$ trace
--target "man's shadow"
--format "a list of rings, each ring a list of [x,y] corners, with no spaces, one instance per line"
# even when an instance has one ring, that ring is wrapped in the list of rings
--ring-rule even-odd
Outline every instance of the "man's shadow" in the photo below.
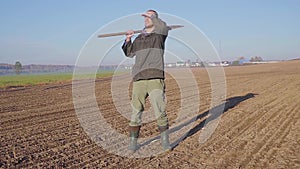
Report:
[[[174,148],[181,142],[185,140],[186,138],[190,137],[195,134],[202,129],[203,129],[204,126],[211,121],[215,120],[217,118],[222,114],[226,112],[230,109],[236,106],[240,103],[251,98],[256,97],[254,96],[259,94],[249,93],[243,96],[239,96],[233,97],[226,99],[225,103],[219,104],[221,105],[216,106],[209,110],[193,118],[187,122],[171,129],[170,128],[170,133],[175,132],[188,125],[199,119],[203,118],[209,115],[210,114],[209,118],[201,122],[197,125],[188,131],[186,135],[173,142],[171,146]],[[223,112],[222,110],[223,108]]]
[[[223,103],[217,106],[216,106],[209,110],[203,113],[192,118],[188,121],[173,128],[169,129],[169,133],[171,134],[178,131],[184,127],[188,126],[189,125],[197,120],[205,117],[209,115],[209,118],[200,122],[200,123],[191,129],[183,136],[175,141],[171,144],[171,147],[174,148],[179,145],[179,143],[184,141],[186,138],[190,137],[195,134],[202,129],[205,125],[207,123],[214,120],[220,116],[222,114],[226,112],[230,109],[236,106],[240,103],[251,98],[256,97],[254,96],[259,94],[249,93],[243,96],[238,96],[229,98]],[[143,143],[141,146],[144,146],[149,144],[153,141],[160,138],[160,136],[157,136]]]

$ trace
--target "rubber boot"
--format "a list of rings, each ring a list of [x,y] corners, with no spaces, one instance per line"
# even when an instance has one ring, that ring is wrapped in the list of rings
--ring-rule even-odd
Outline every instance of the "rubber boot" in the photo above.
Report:
[[[169,142],[169,137],[168,126],[161,126],[157,127],[159,128],[161,139],[161,144],[164,151],[170,151],[172,149]]]
[[[128,149],[133,152],[135,152],[138,148],[138,146],[137,141],[139,136],[140,126],[129,126],[129,128],[130,142],[128,148]]]

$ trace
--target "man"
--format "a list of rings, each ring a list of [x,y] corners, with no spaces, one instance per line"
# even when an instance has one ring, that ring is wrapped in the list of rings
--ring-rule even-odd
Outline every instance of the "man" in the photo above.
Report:
[[[149,96],[151,104],[154,110],[159,132],[160,130],[162,148],[166,151],[171,149],[169,141],[168,129],[169,127],[167,115],[165,110],[166,102],[165,104],[164,61],[164,55],[165,43],[169,30],[165,22],[158,17],[158,13],[154,10],[149,10],[141,16],[144,16],[145,27],[142,33],[137,36],[132,43],[131,39],[134,34],[132,30],[127,31],[126,39],[122,47],[123,50],[126,56],[131,58],[135,56],[135,63],[132,70],[133,80],[132,103],[133,113],[132,111],[131,119],[129,126],[130,139],[129,150],[134,151],[138,150],[137,141],[142,123],[141,118],[145,103],[146,98]]]

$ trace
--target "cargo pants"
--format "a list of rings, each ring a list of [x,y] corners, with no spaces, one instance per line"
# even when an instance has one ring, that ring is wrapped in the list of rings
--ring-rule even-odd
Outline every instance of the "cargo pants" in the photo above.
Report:
[[[141,80],[133,82],[132,99],[132,103],[131,101],[133,112],[132,110],[131,120],[129,124],[129,126],[141,126],[142,124],[142,119],[141,119],[145,104],[146,99],[149,95],[150,102],[152,107],[154,111],[157,122],[157,125],[163,127],[167,127],[168,125],[168,120],[167,115],[165,110],[166,106],[165,99],[165,84],[163,79],[152,79],[150,80]]]

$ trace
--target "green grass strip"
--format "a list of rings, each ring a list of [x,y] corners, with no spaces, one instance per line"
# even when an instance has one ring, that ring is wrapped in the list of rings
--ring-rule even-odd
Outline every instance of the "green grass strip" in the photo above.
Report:
[[[26,86],[31,85],[48,84],[58,82],[63,82],[72,81],[73,77],[73,74],[71,73],[59,73],[55,74],[44,74],[24,75],[14,75],[4,76],[0,76],[0,88],[5,88],[11,86]],[[96,73],[96,78],[101,78],[110,77],[115,74],[114,73],[113,71],[105,71],[101,72]],[[86,77],[90,78],[94,78],[95,76],[93,75],[88,75],[86,74],[81,76],[84,78],[86,78]]]

